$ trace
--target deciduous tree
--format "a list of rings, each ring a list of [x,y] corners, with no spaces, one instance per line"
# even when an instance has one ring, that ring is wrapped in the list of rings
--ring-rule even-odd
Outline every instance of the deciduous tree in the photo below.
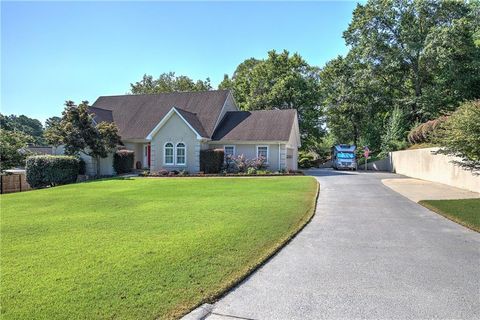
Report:
[[[65,103],[65,109],[62,114],[63,116],[60,125],[60,130],[63,144],[65,145],[65,153],[71,155],[77,155],[81,152],[91,156],[96,160],[97,170],[97,174],[99,174],[99,160],[108,156],[108,153],[113,151],[120,142],[120,138],[118,134],[118,129],[114,123],[101,122],[97,124],[93,121],[93,116],[89,111],[88,101],[84,101],[77,106],[72,100]]]
[[[248,59],[239,65],[231,78],[225,77],[219,87],[232,89],[236,101],[242,110],[288,109],[297,109],[298,113],[303,146],[308,148],[311,142],[320,138],[323,132],[322,110],[320,106],[319,81],[319,69],[310,65],[297,53],[292,55],[286,50],[279,53],[272,49],[265,60]]]
[[[156,80],[150,75],[145,74],[140,81],[130,84],[132,94],[154,94],[170,92],[201,91],[207,91],[212,89],[209,77],[205,80],[199,80],[195,81],[185,75],[176,76],[174,72],[162,73]]]

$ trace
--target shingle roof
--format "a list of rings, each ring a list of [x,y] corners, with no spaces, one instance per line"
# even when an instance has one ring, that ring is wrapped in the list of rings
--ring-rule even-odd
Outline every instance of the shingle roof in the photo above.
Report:
[[[197,131],[200,135],[210,138],[215,128],[215,124],[229,93],[229,90],[218,90],[214,91],[192,92],[181,92],[141,95],[102,96],[98,98],[92,106],[90,110],[96,114],[95,119],[97,122],[104,121],[114,121],[118,127],[120,136],[124,139],[144,139],[170,110],[174,106]]]
[[[112,111],[94,107],[89,107],[89,112],[94,114],[94,119],[97,123],[100,122],[104,121],[107,122],[113,122],[113,118]]]
[[[288,109],[286,110],[273,110],[251,111],[239,111],[227,112],[213,135],[212,140],[223,140],[256,141],[288,141],[290,136],[296,113],[295,109]]]
[[[181,115],[195,130],[200,136],[205,137],[209,136],[203,127],[196,114],[194,113],[189,112],[179,108],[175,108]]]

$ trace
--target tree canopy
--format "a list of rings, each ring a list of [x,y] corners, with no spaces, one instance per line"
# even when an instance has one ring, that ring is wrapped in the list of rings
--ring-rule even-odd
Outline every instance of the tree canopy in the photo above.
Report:
[[[162,73],[156,80],[150,75],[145,74],[140,81],[130,84],[131,88],[131,94],[155,94],[169,92],[201,91],[212,90],[209,77],[205,80],[199,80],[195,81],[184,75],[176,76],[174,72],[170,72],[166,73]]]
[[[285,50],[279,54],[273,49],[263,61],[251,58],[244,61],[237,67],[231,78],[227,74],[218,88],[227,89],[232,89],[236,102],[241,110],[295,109],[298,111],[300,127],[303,143],[306,145],[320,138],[323,132],[322,125],[322,110],[320,106],[319,81],[319,69],[310,65],[297,53],[291,54]]]
[[[25,161],[26,157],[29,153],[27,149],[28,143],[32,143],[32,137],[20,131],[16,131],[6,130],[0,127],[0,170],[9,169],[15,167],[22,167],[25,165]]]
[[[30,143],[39,144],[39,145],[44,144],[43,133],[43,125],[39,120],[22,115],[19,116],[11,114],[12,115],[4,115],[0,114],[0,126],[3,130],[8,131],[14,131],[23,133],[26,135],[31,137],[29,140]]]
[[[382,137],[387,134],[388,126],[393,124],[391,117],[396,113],[396,118],[400,112],[406,121],[396,122],[396,132],[403,132],[401,139],[405,139],[406,133],[416,123],[435,118],[444,113],[456,109],[462,101],[480,97],[480,47],[475,44],[478,33],[478,7],[473,4],[459,1],[437,1],[371,0],[364,4],[359,4],[354,11],[352,21],[343,35],[350,50],[346,56],[337,58],[328,63],[321,72],[322,104],[327,109],[327,126],[336,137],[346,143],[359,141],[379,149],[392,143],[382,143]]]
[[[65,103],[65,108],[62,114],[62,118],[55,130],[58,130],[59,137],[61,137],[61,143],[65,145],[65,153],[69,155],[78,155],[81,151],[96,159],[97,173],[99,172],[99,158],[107,157],[109,152],[113,151],[120,142],[120,138],[118,134],[118,130],[115,124],[105,122],[95,123],[93,120],[93,115],[88,111],[89,105],[87,100],[76,106],[72,100]]]

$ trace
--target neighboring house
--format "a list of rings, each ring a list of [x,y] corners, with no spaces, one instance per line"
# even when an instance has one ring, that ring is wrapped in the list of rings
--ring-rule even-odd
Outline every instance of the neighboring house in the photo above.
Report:
[[[140,95],[102,96],[90,108],[96,122],[106,121],[116,123],[122,141],[127,148],[135,152],[135,163],[139,161],[142,167],[155,171],[162,169],[173,170],[185,170],[197,173],[200,169],[200,150],[212,148],[223,148],[226,154],[238,155],[242,154],[249,158],[266,157],[269,170],[291,169],[296,170],[300,138],[297,114],[296,110],[239,111],[230,92],[226,90],[199,92],[186,92]],[[112,174],[111,157],[101,160],[101,174]]]
[[[36,155],[53,155],[54,153],[54,147],[50,146],[39,146],[29,145],[27,148],[27,150]]]

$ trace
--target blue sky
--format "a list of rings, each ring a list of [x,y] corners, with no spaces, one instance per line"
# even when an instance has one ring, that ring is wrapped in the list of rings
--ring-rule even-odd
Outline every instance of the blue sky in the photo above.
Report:
[[[86,99],[93,103],[98,96],[128,93],[130,83],[140,80],[144,73],[157,76],[163,72],[174,71],[178,74],[185,74],[196,80],[209,77],[216,88],[226,72],[231,75],[238,64],[250,57],[264,58],[269,50],[274,49],[300,53],[312,65],[323,66],[325,62],[347,51],[342,36],[350,20],[356,2],[208,2],[202,3],[132,2],[1,2],[1,113],[6,114],[23,114],[43,120],[51,116],[60,114],[65,100],[81,101]]]

